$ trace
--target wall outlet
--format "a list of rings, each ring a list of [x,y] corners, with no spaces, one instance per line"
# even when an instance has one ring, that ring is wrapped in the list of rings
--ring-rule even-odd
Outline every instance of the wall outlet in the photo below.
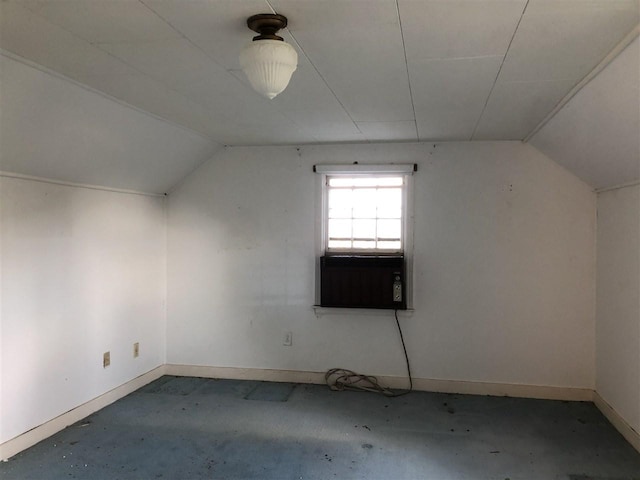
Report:
[[[283,341],[283,345],[286,346],[291,346],[292,344],[292,332],[290,331],[286,331],[284,334]]]
[[[103,354],[103,368],[110,366],[110,352],[108,351]]]
[[[133,357],[135,358],[139,357],[139,342],[135,342],[133,345]]]

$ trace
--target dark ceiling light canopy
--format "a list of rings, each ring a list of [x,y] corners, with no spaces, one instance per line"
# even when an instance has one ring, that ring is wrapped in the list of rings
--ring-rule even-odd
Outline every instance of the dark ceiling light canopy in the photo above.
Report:
[[[283,15],[277,14],[258,14],[252,16],[247,19],[247,25],[251,30],[260,34],[260,35],[253,37],[253,41],[262,40],[266,39],[283,41],[283,38],[275,34],[279,31],[286,27],[288,22],[287,18]]]
[[[274,98],[286,88],[290,80],[292,73],[296,70],[298,57],[295,49],[276,34],[281,29],[286,27],[288,22],[285,16],[278,14],[258,14],[247,18],[247,27],[260,34],[252,38],[252,42],[243,49],[239,58],[241,66],[253,88],[259,93],[270,99]]]

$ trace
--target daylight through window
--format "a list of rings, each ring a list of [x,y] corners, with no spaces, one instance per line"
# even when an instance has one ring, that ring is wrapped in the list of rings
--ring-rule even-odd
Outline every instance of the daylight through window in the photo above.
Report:
[[[327,175],[327,205],[326,244],[328,252],[353,252],[398,253],[403,251],[403,190],[405,186],[405,177],[401,175],[349,176],[344,175]]]

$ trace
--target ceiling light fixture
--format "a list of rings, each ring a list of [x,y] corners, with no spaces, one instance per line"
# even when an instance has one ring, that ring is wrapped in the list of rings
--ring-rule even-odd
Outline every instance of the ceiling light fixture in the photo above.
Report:
[[[253,88],[259,93],[270,99],[274,98],[286,88],[290,80],[292,73],[296,70],[298,56],[296,50],[275,33],[287,26],[287,17],[277,14],[259,14],[247,18],[247,24],[250,29],[260,34],[254,37],[252,42],[241,52],[239,60],[241,66]]]

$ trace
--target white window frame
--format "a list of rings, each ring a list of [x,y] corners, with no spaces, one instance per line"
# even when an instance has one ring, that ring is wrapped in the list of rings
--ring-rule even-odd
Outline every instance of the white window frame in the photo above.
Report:
[[[316,270],[316,300],[320,299],[320,257],[324,255],[343,255],[364,256],[403,255],[405,262],[405,287],[407,299],[407,308],[412,310],[413,302],[412,288],[413,280],[413,227],[414,223],[413,186],[413,175],[417,168],[417,164],[353,164],[339,165],[334,164],[330,165],[315,165],[314,170],[319,177],[317,197],[320,205],[317,210],[316,225],[316,257],[317,261]],[[328,251],[328,220],[328,194],[327,177],[338,176],[341,175],[348,177],[361,175],[366,176],[391,176],[402,175],[404,179],[402,205],[402,252],[362,250]]]

